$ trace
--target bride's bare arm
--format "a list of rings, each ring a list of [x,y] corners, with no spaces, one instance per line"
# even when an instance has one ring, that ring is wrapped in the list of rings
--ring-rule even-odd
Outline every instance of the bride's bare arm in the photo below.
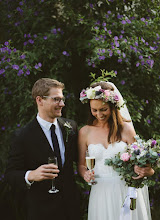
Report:
[[[87,144],[88,146],[87,142],[88,126],[85,126],[81,128],[78,135],[78,146],[79,154],[78,169],[79,173],[86,182],[89,182],[93,177],[94,179],[94,174],[93,174],[88,170],[87,169],[86,164],[85,155],[87,148]]]

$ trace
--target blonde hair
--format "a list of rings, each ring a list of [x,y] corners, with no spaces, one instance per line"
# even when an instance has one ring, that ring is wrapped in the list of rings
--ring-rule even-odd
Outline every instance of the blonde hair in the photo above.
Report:
[[[61,88],[63,91],[64,87],[64,84],[54,79],[46,78],[42,78],[38,80],[34,83],[32,90],[32,96],[35,101],[37,96],[41,96],[41,97],[49,95],[49,93],[50,89],[54,87],[55,88]]]

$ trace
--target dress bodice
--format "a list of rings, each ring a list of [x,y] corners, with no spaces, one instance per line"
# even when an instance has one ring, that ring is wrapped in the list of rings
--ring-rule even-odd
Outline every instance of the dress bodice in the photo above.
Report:
[[[115,171],[113,170],[112,166],[109,166],[105,165],[105,159],[108,159],[114,157],[118,152],[122,153],[125,152],[127,145],[125,142],[121,141],[120,142],[116,142],[113,144],[109,144],[107,149],[101,144],[89,144],[88,149],[90,156],[94,156],[95,158],[95,165],[94,169],[95,173],[95,176],[99,175],[103,175],[118,176],[119,174]]]

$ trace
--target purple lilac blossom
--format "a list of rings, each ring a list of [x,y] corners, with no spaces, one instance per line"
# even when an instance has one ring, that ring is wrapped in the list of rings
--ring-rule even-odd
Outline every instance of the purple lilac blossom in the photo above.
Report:
[[[13,66],[12,64],[12,68],[18,70],[19,68],[19,66],[14,64]]]
[[[30,73],[29,69],[27,69],[26,74],[27,75],[31,74]]]
[[[0,75],[4,73],[6,71],[3,69],[0,70]]]
[[[126,24],[126,21],[124,20],[121,21],[122,24]]]
[[[19,57],[22,59],[25,59],[26,55],[25,57],[25,54],[23,54]]]
[[[34,40],[30,39],[27,41],[31,44],[34,44]]]
[[[124,79],[123,81],[122,79],[121,84],[124,85],[125,83]]]
[[[121,63],[122,61],[122,59],[120,57],[118,60],[118,63]]]

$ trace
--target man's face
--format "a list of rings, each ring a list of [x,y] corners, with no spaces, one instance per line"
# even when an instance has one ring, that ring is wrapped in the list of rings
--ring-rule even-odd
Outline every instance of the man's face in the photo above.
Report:
[[[64,97],[63,94],[62,89],[60,88],[53,88],[55,87],[51,88],[48,96],[44,97],[41,99],[41,103],[38,107],[40,117],[44,118],[43,119],[52,123],[55,119],[56,118],[61,116],[62,114],[61,112],[63,107],[66,105],[64,103],[61,99],[60,103],[53,99],[56,98],[60,98],[60,99]]]

